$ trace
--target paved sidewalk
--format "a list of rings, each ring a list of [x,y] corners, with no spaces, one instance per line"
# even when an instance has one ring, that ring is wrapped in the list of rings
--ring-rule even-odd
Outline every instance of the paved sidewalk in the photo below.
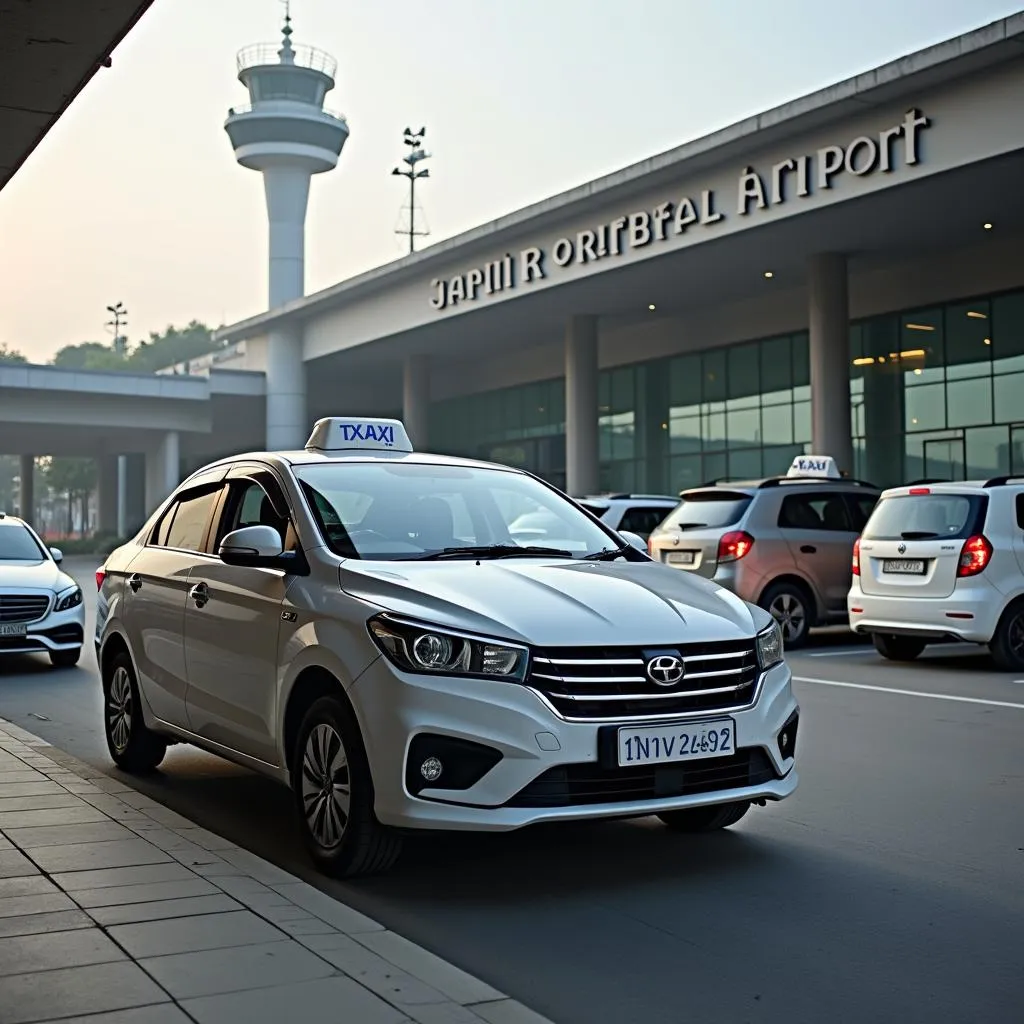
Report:
[[[16,726],[0,719],[0,1024],[62,1020],[63,1024],[229,1024],[276,1024],[301,1017],[322,1024],[485,1024],[549,1024],[520,1004],[309,885],[110,778],[83,765]]]

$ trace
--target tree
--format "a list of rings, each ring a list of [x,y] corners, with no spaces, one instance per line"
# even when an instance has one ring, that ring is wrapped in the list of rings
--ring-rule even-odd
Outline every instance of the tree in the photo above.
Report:
[[[86,342],[81,344],[65,346],[57,352],[53,360],[53,366],[71,369],[96,370],[126,370],[126,360],[110,346],[95,342]]]
[[[194,359],[223,347],[213,341],[211,328],[194,319],[182,329],[169,324],[163,333],[151,332],[148,339],[141,342],[123,355],[109,345],[93,342],[65,346],[54,356],[53,365],[71,369],[102,370],[141,373],[154,372],[174,364]]]
[[[0,364],[24,364],[28,362],[27,358],[20,352],[11,348],[5,343],[0,343]]]
[[[67,499],[68,516],[67,531],[70,535],[74,530],[74,503],[78,500],[81,513],[81,522],[85,527],[88,497],[97,486],[97,466],[95,460],[88,458],[66,457],[53,457],[48,460],[42,470],[46,483],[55,493],[65,495]]]

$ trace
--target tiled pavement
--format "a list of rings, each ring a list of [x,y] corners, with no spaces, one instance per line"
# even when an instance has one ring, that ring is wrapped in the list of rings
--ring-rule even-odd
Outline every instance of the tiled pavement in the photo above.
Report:
[[[203,829],[117,781],[84,766],[21,729],[0,719],[0,1024],[62,1020],[63,1024],[242,1024],[276,1024],[298,1018],[349,1024],[547,1024],[544,1019],[487,985],[269,863]]]

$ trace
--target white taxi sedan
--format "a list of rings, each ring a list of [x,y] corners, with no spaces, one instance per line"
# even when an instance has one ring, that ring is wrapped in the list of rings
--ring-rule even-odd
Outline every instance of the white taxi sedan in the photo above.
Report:
[[[348,875],[380,870],[393,863],[406,829],[508,830],[543,821],[657,815],[672,829],[699,832],[733,825],[754,805],[786,798],[798,785],[794,757],[799,715],[778,627],[769,614],[707,581],[663,567],[548,484],[516,468],[413,452],[401,422],[331,418],[317,423],[304,451],[246,454],[206,466],[183,482],[130,542],[114,552],[101,570],[96,642],[104,694],[104,723],[110,755],[126,771],[152,771],[173,741],[195,744],[292,786],[305,843],[321,870]],[[527,513],[542,513],[558,521],[541,546],[514,541],[509,526]]]

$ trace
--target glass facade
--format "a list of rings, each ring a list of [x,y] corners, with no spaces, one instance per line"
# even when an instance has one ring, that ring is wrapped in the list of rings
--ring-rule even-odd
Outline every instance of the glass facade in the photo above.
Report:
[[[958,479],[1024,471],[1024,291],[874,317],[851,324],[850,389],[856,476],[884,486],[927,477]],[[604,370],[599,379],[601,489],[669,493],[716,478],[752,478],[784,472],[795,455],[809,451],[811,430],[808,336],[807,331]],[[555,379],[437,402],[431,408],[431,447],[445,453],[485,458],[530,469],[559,486],[565,486],[564,379]]]

